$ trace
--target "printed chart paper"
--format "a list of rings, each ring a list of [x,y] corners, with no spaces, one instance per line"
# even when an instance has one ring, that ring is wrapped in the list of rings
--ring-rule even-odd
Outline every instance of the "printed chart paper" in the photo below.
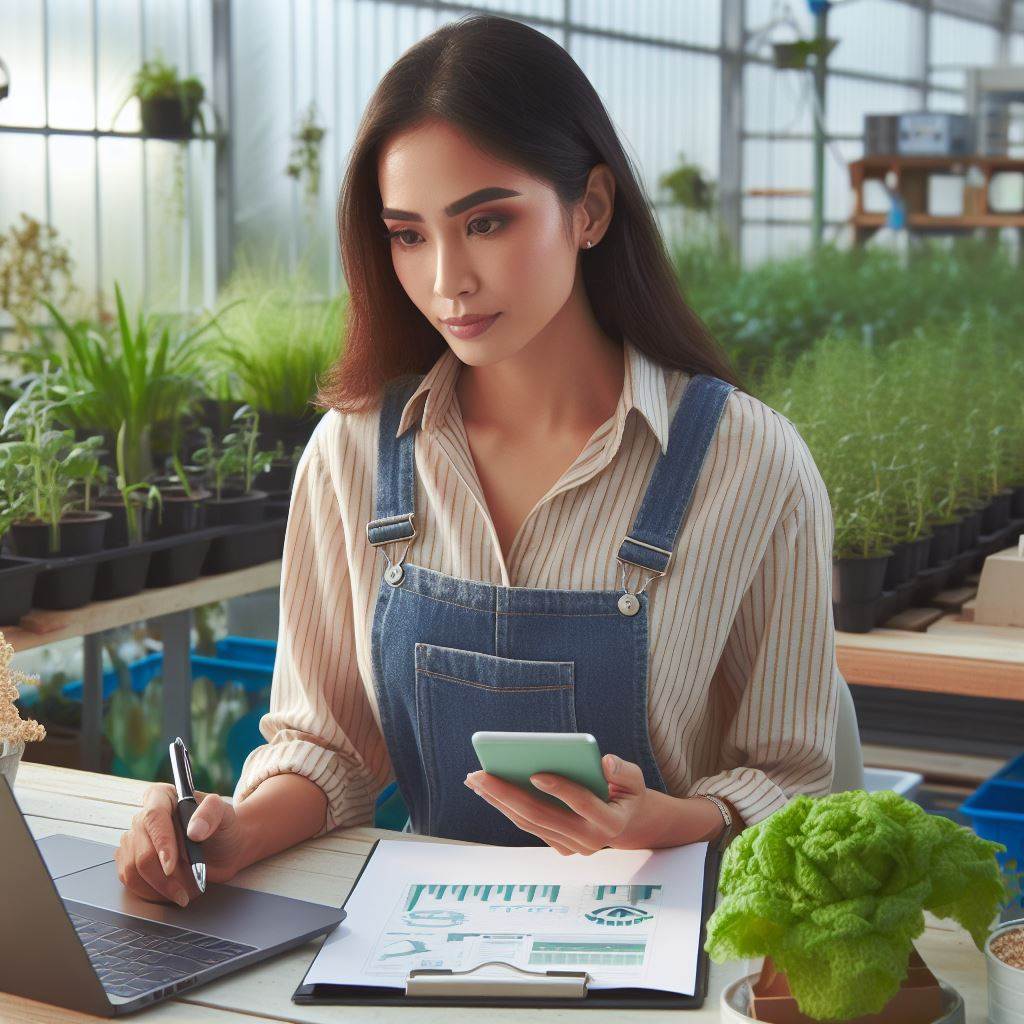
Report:
[[[381,840],[345,905],[348,917],[325,939],[302,983],[361,985],[403,988],[410,969],[448,968],[458,972],[496,959],[531,971],[586,970],[591,976],[590,989],[638,987],[694,995],[707,842],[657,850],[602,850],[590,856],[564,856],[549,848],[531,847],[457,846],[413,841]],[[486,977],[496,969],[486,967],[476,973]]]

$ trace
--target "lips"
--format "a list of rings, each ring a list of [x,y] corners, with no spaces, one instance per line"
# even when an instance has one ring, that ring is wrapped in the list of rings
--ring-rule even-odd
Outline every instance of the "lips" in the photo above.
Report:
[[[487,314],[485,315],[467,315],[460,317],[446,318],[442,318],[442,322],[452,326],[466,326],[490,319],[498,314]]]

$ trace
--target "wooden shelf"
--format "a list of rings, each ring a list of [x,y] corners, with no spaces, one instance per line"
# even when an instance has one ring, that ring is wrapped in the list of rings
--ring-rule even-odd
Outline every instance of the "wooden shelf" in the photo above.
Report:
[[[16,652],[30,649],[65,639],[84,636],[132,623],[173,613],[277,586],[280,582],[281,560],[276,560],[233,572],[199,577],[194,581],[170,587],[147,589],[134,596],[92,603],[77,609],[66,611],[49,611],[34,609],[15,627],[6,627],[1,631]]]

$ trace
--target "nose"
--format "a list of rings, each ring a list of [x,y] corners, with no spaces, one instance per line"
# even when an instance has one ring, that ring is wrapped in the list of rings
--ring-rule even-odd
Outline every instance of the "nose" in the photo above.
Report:
[[[470,262],[464,250],[457,244],[440,243],[437,249],[437,261],[434,290],[439,298],[450,300],[473,289],[475,278]]]

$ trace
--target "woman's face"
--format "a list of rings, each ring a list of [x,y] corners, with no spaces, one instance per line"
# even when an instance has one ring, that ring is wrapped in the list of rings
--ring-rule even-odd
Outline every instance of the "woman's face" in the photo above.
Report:
[[[573,291],[582,236],[589,220],[582,207],[573,214],[573,237],[568,238],[557,195],[544,183],[477,150],[448,122],[433,120],[397,136],[382,147],[378,165],[383,225],[392,236],[388,241],[395,273],[409,297],[465,364],[486,365],[511,356],[540,334],[565,306]],[[458,338],[441,318],[501,314],[485,332],[473,338]],[[501,196],[459,202],[481,190],[501,190]]]

